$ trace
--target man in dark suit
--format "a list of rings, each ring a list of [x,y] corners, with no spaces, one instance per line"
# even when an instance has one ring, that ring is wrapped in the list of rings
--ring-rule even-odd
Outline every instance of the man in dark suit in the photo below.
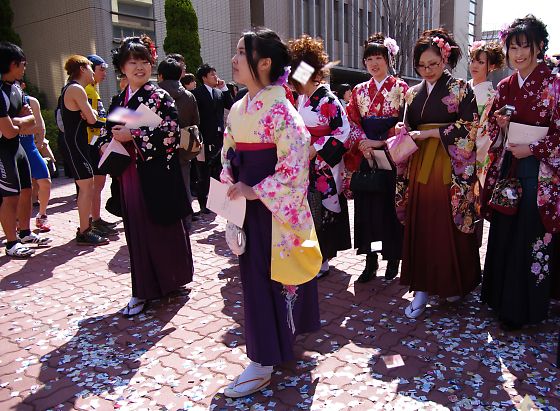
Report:
[[[196,160],[199,177],[197,189],[197,196],[202,213],[207,214],[211,212],[206,208],[207,197],[209,189],[210,177],[218,179],[221,171],[221,161],[220,154],[223,143],[224,121],[224,109],[230,109],[233,104],[233,99],[224,81],[218,77],[215,68],[207,64],[204,64],[197,69],[197,77],[201,84],[191,92],[196,97],[200,119],[200,124],[199,129],[204,142],[204,161]]]

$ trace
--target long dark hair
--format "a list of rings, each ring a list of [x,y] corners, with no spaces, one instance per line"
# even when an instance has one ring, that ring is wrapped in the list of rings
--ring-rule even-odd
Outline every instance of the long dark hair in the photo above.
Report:
[[[287,46],[274,31],[267,28],[256,28],[252,31],[243,33],[247,61],[253,78],[260,80],[257,65],[259,60],[263,58],[270,58],[272,62],[270,73],[270,80],[273,84],[278,78],[284,74],[284,68],[289,65],[290,59]]]

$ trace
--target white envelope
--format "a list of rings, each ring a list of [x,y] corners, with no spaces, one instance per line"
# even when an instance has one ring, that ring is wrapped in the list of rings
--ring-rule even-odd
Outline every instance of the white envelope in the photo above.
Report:
[[[543,127],[527,125],[519,123],[510,122],[508,132],[508,143],[519,144],[530,144],[540,140],[546,136],[550,127]]]
[[[218,215],[226,219],[241,228],[243,227],[246,210],[246,200],[243,196],[232,201],[227,197],[227,193],[229,186],[228,184],[222,183],[212,177],[210,180],[210,187],[207,200],[207,207]]]

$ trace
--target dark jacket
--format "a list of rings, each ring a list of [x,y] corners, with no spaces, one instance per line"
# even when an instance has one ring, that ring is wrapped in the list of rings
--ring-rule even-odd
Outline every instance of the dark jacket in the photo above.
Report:
[[[221,148],[223,144],[224,118],[224,109],[230,109],[233,104],[233,99],[229,91],[223,91],[214,88],[215,98],[212,98],[204,83],[192,91],[196,99],[200,118],[200,124],[199,128],[206,147],[213,146]]]
[[[159,87],[160,87],[169,93],[171,97],[175,100],[175,104],[178,112],[178,123],[180,128],[188,127],[194,125],[199,126],[200,121],[198,108],[196,99],[192,93],[184,88],[179,81],[169,80],[164,80],[158,83]]]
[[[192,213],[187,197],[178,161],[177,150],[179,135],[177,120],[177,111],[173,100],[167,92],[151,83],[147,83],[131,97],[125,106],[126,89],[112,102],[109,113],[118,106],[124,106],[135,111],[141,104],[145,104],[151,109],[156,108],[155,112],[164,120],[155,130],[144,127],[132,131],[137,153],[136,162],[140,184],[149,215],[153,222],[164,225],[173,223],[187,215]],[[111,128],[113,124],[107,122],[107,135],[100,138],[102,144],[111,138]]]

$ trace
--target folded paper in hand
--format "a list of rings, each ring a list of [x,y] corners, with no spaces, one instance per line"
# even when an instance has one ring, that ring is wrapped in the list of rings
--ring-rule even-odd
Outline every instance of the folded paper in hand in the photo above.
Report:
[[[160,125],[162,121],[162,118],[144,104],[141,104],[135,111],[124,107],[118,107],[109,114],[107,121],[115,123],[123,124],[130,129],[137,129],[141,127],[145,127],[154,128]]]
[[[246,209],[246,200],[244,197],[240,197],[234,200],[228,199],[227,192],[230,186],[230,185],[222,183],[212,177],[210,180],[210,187],[207,202],[207,208],[241,228],[243,227]]]
[[[525,144],[527,145],[539,141],[547,135],[549,128],[547,127],[534,126],[522,124],[520,123],[510,122],[508,132],[508,142],[514,144]]]
[[[115,139],[111,139],[104,152],[98,164],[99,171],[103,174],[109,174],[116,177],[121,175],[127,167],[131,161],[130,155],[121,143]]]

